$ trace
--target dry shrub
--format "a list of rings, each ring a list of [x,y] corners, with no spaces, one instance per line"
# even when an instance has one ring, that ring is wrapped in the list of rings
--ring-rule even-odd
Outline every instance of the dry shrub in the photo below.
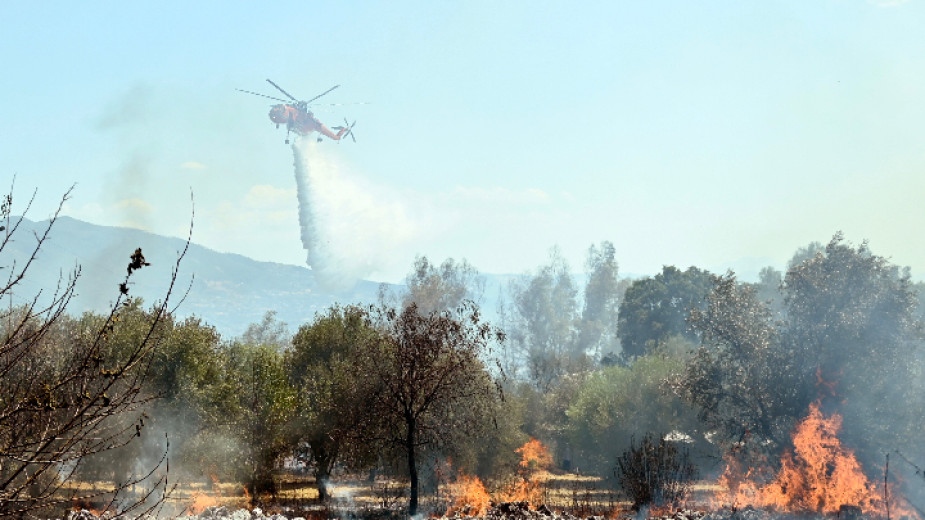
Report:
[[[644,506],[654,506],[659,507],[679,504],[687,497],[698,471],[691,461],[687,449],[680,449],[675,442],[666,441],[663,437],[656,437],[648,432],[637,447],[634,437],[628,449],[617,459],[615,474],[619,485],[633,503],[632,509],[637,511]]]

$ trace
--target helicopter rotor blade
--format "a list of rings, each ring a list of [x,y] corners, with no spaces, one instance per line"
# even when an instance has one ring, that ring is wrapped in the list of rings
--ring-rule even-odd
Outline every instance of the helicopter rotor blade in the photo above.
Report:
[[[336,86],[332,87],[324,92],[312,98],[307,101],[305,101],[306,104],[310,103],[315,100],[327,94],[335,89],[339,87],[339,85],[334,85]]]
[[[265,80],[269,83],[288,97],[293,101],[298,102],[300,101],[298,100],[279,86],[271,80],[269,78]]]
[[[347,103],[334,103],[316,104],[312,106],[317,107],[322,106],[326,107],[339,106],[365,105],[372,104],[369,102],[351,102]]]
[[[235,89],[235,90],[246,93],[271,99],[285,103],[287,102],[286,100],[279,98],[263,94],[245,90],[239,89]]]

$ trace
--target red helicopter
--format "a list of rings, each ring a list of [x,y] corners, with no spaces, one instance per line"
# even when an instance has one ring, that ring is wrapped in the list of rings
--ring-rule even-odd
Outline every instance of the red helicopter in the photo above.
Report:
[[[309,109],[309,104],[339,87],[337,85],[318,95],[306,101],[298,100],[271,80],[265,80],[288,97],[290,101],[259,93],[239,89],[235,90],[283,102],[272,107],[268,115],[278,128],[280,124],[285,124],[287,129],[287,137],[284,143],[289,144],[289,133],[293,132],[301,136],[306,136],[316,131],[332,140],[339,141],[349,135],[354,142],[356,142],[352,129],[356,122],[350,123],[345,119],[345,126],[337,126],[330,129],[318,120]],[[322,137],[317,137],[318,142],[322,141]]]

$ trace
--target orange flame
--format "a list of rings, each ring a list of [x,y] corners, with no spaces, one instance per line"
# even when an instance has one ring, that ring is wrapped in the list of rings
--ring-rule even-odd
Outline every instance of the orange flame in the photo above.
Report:
[[[192,502],[186,507],[186,514],[193,515],[197,515],[201,513],[205,510],[210,507],[219,505],[219,502],[216,497],[201,492],[197,492],[192,495]]]
[[[503,501],[525,501],[535,505],[543,502],[543,494],[542,483],[545,470],[553,465],[553,459],[547,447],[538,440],[532,438],[514,452],[521,454],[520,468],[517,481],[509,486],[500,494]]]
[[[816,512],[835,514],[844,506],[860,507],[866,513],[885,514],[885,503],[882,493],[869,482],[852,450],[842,446],[837,436],[842,424],[841,416],[834,414],[828,418],[824,417],[817,402],[810,406],[809,413],[797,427],[793,435],[793,451],[784,455],[781,469],[771,481],[763,485],[757,482],[751,471],[743,473],[734,462],[728,464],[720,483],[729,491],[719,498],[725,503],[740,506],[750,505],[769,508],[785,512]]]
[[[538,440],[532,438],[514,452],[521,455],[518,474],[515,482],[507,486],[495,495],[503,502],[524,501],[534,504],[540,503],[543,498],[542,482],[548,474],[544,471],[553,464],[553,459],[548,449]],[[460,475],[455,482],[449,485],[450,506],[445,514],[448,516],[456,512],[472,516],[482,516],[486,514],[490,505],[491,497],[480,479],[474,476]]]
[[[548,449],[537,439],[532,438],[515,451],[521,455],[520,467],[524,470],[534,470],[547,469],[553,465],[553,459]]]
[[[534,505],[543,502],[543,491],[540,480],[534,479],[518,478],[518,480],[505,488],[505,490],[499,493],[502,502],[514,502],[525,501]]]
[[[462,475],[454,483],[450,485],[450,495],[452,503],[446,514],[448,516],[455,512],[468,516],[484,516],[487,512],[490,505],[490,497],[484,485],[478,477]]]

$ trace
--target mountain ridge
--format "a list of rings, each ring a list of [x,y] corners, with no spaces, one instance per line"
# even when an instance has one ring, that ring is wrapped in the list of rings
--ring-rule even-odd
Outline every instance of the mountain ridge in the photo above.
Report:
[[[377,300],[380,283],[360,279],[349,291],[333,292],[319,286],[312,271],[307,267],[255,260],[239,254],[221,252],[190,242],[186,255],[178,265],[176,283],[170,298],[170,309],[183,298],[175,314],[179,318],[196,316],[213,326],[225,337],[239,336],[250,323],[259,323],[267,311],[272,311],[293,330],[333,304],[371,304]],[[13,295],[13,304],[23,304],[40,292],[46,299],[70,273],[79,272],[75,296],[68,307],[68,314],[78,315],[86,311],[105,312],[117,298],[120,284],[124,279],[130,256],[139,246],[150,265],[134,273],[129,285],[130,295],[142,298],[147,304],[163,300],[170,287],[171,272],[187,242],[183,239],[164,236],[133,228],[97,225],[66,216],[59,216],[22,283]],[[36,221],[24,217],[14,239],[0,254],[0,267],[11,268],[27,261],[36,243],[33,236],[41,236],[50,220]],[[20,218],[13,217],[11,224]]]

